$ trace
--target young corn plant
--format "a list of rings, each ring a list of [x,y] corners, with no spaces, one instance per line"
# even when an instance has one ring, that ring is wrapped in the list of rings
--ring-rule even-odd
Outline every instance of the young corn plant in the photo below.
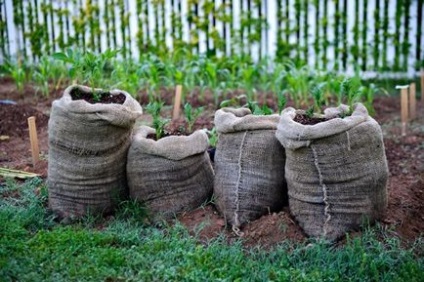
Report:
[[[26,80],[25,68],[24,67],[21,63],[16,63],[9,61],[8,60],[4,66],[5,73],[11,76],[15,83],[17,91],[22,94],[24,89],[24,85]]]
[[[288,87],[284,90],[284,94],[288,94],[294,103],[296,108],[300,108],[303,104],[304,105],[308,104],[310,87],[310,69],[306,66],[299,68],[298,69],[294,63],[291,62],[286,64],[288,70],[286,73],[285,81]]]
[[[37,92],[40,91],[41,93],[44,97],[48,97],[49,95],[49,83],[50,77],[52,74],[52,70],[51,63],[48,57],[44,56],[40,59],[38,66],[35,70],[33,74],[33,78],[36,84]]]
[[[372,116],[375,114],[375,110],[373,106],[373,102],[376,94],[381,93],[386,94],[384,95],[389,95],[387,91],[384,89],[377,86],[373,83],[371,83],[368,87],[366,86],[361,86],[359,90],[360,91],[362,100],[370,115]]]
[[[338,99],[342,101],[344,96],[346,98],[344,99],[349,107],[349,116],[353,111],[353,106],[355,103],[360,101],[361,99],[362,94],[360,90],[361,86],[361,81],[358,76],[354,76],[354,77],[345,78],[341,84],[341,90],[340,95],[342,96]]]
[[[198,117],[203,113],[204,109],[205,108],[201,107],[194,109],[190,103],[185,103],[184,106],[184,112],[185,118],[187,122],[188,128],[188,132],[191,133],[195,122]]]
[[[85,84],[88,83],[92,89],[93,97],[93,101],[100,101],[100,93],[93,91],[95,87],[103,88],[108,87],[110,82],[105,79],[105,72],[108,62],[116,56],[119,51],[108,49],[101,54],[98,55],[90,51],[83,52],[75,51],[69,48],[66,52],[58,52],[53,54],[53,58],[62,61],[71,65],[68,71],[69,77],[71,78],[72,82]]]
[[[153,126],[155,130],[156,140],[158,140],[164,136],[165,131],[165,127],[169,120],[161,117],[160,113],[164,105],[164,101],[154,101],[149,103],[146,107],[146,112],[152,115],[153,121]]]
[[[325,89],[326,85],[326,82],[321,82],[313,88],[312,88],[311,92],[313,99],[314,103],[313,110],[315,113],[321,113],[321,109],[325,102],[324,92],[323,89]]]

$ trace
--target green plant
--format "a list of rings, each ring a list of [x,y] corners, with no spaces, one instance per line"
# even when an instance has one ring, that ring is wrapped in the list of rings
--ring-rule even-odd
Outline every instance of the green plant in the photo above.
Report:
[[[375,114],[375,110],[373,106],[374,99],[377,93],[382,93],[386,95],[389,95],[387,91],[383,88],[379,87],[376,84],[372,83],[367,86],[361,86],[359,89],[360,94],[363,102],[367,109],[370,115],[372,116]]]
[[[42,95],[46,97],[50,96],[49,95],[49,81],[50,77],[52,74],[52,70],[51,63],[48,57],[44,56],[40,59],[38,66],[35,70],[33,74],[33,78],[37,86],[37,92],[41,91]]]
[[[203,107],[199,107],[195,109],[193,109],[190,103],[185,103],[183,108],[186,121],[187,121],[188,127],[188,132],[191,133],[192,131],[193,126],[196,120],[201,114],[204,110],[204,108]]]
[[[20,63],[19,62],[15,63],[11,61],[7,61],[4,66],[4,70],[6,74],[10,75],[13,79],[15,83],[17,90],[21,93],[23,93],[24,87],[24,86],[26,79],[25,67]]]
[[[209,143],[210,147],[216,148],[216,146],[218,139],[218,135],[216,131],[216,129],[214,126],[211,130],[207,130],[206,133],[208,134],[209,138]]]
[[[324,93],[323,89],[325,88],[326,84],[326,82],[322,82],[313,88],[312,87],[311,93],[313,98],[314,104],[313,108],[312,108],[315,113],[319,113],[321,112],[321,108],[324,104]]]
[[[167,119],[162,118],[160,114],[162,109],[164,105],[164,101],[151,101],[146,107],[146,112],[152,115],[153,121],[153,127],[155,128],[156,136],[156,140],[158,140],[164,136],[165,130],[164,131],[165,125],[170,121]]]
[[[353,107],[354,103],[358,102],[361,100],[361,96],[362,94],[360,90],[361,86],[361,81],[359,77],[357,76],[353,76],[355,77],[347,77],[342,81],[341,85],[341,89],[339,101],[345,100],[349,108],[350,113],[349,114],[353,112]]]
[[[68,74],[71,80],[76,83],[88,83],[91,87],[94,101],[100,101],[100,92],[94,90],[95,87],[105,88],[110,84],[105,78],[105,71],[107,64],[111,59],[115,58],[119,50],[113,50],[109,49],[98,55],[90,51],[82,52],[73,50],[70,48],[65,52],[58,52],[53,54],[53,58],[62,61],[71,65],[68,71]]]

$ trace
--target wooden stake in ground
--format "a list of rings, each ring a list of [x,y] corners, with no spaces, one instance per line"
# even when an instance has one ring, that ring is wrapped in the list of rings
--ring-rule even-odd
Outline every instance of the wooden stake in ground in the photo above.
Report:
[[[402,132],[402,136],[405,136],[406,134],[406,126],[408,119],[408,85],[405,85],[401,86],[396,86],[396,89],[401,89],[401,114]]]
[[[37,132],[36,128],[35,117],[34,118],[33,116],[28,118],[29,134],[30,138],[31,150],[32,154],[33,166],[35,167],[37,163],[39,160],[39,149]]]
[[[415,119],[416,117],[416,87],[415,83],[411,83],[409,89],[409,116],[411,121]]]
[[[177,85],[176,88],[175,98],[173,111],[173,115],[172,119],[174,120],[179,118],[179,117],[181,102],[182,87],[181,85]]]

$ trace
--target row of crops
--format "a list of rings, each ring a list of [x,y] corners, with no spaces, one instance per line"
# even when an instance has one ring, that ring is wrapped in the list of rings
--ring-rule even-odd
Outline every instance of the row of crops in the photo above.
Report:
[[[349,77],[333,72],[317,72],[306,66],[298,66],[290,60],[279,64],[266,58],[254,63],[249,57],[237,56],[218,58],[209,58],[204,55],[194,55],[187,51],[161,57],[145,53],[140,61],[124,60],[118,57],[119,51],[110,49],[100,54],[69,49],[65,52],[57,52],[52,57],[42,56],[38,65],[8,62],[1,71],[3,76],[11,77],[15,83],[18,90],[24,95],[24,87],[28,84],[35,88],[39,96],[48,96],[54,89],[62,89],[71,83],[78,83],[106,89],[115,88],[125,90],[135,96],[145,95],[150,102],[162,102],[164,91],[172,93],[176,85],[183,85],[183,103],[195,99],[201,103],[211,104],[215,107],[236,105],[241,101],[245,103],[262,101],[263,107],[267,105],[263,98],[268,96],[273,102],[274,110],[281,110],[289,100],[297,108],[308,108],[312,106],[314,111],[319,112],[322,106],[362,101],[371,109],[372,102],[376,93],[384,91],[373,84],[363,85],[359,74]]]
[[[149,51],[162,58],[171,50],[184,49],[196,54],[204,53],[208,56],[242,54],[255,57],[270,56],[278,61],[289,58],[297,64],[307,64],[319,69],[347,70],[351,64],[357,64],[362,70],[385,71],[405,71],[411,68],[418,69],[423,66],[422,14],[424,1],[376,0],[286,0],[276,1],[242,0],[238,1],[220,0],[157,0],[153,1],[139,0],[135,1],[123,0],[79,0],[65,1],[43,0],[0,0],[0,51],[4,59],[16,55],[37,60],[45,54],[51,54],[67,47],[74,47],[100,52],[110,48],[122,50],[121,54],[124,58],[139,57]]]

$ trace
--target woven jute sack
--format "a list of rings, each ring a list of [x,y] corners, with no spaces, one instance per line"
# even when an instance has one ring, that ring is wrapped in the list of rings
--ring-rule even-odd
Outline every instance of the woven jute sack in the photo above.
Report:
[[[145,126],[140,126],[135,133],[128,153],[127,170],[127,175],[130,197],[145,204],[151,220],[155,221],[172,218],[175,214],[192,210],[199,207],[209,199],[213,190],[213,182],[214,174],[207,150],[209,145],[207,135],[204,131],[198,130],[188,136],[170,136],[156,140],[147,137],[155,133],[155,129]]]
[[[48,180],[49,204],[52,210],[61,217],[72,218],[78,218],[89,213],[95,215],[103,214],[112,212],[120,198],[127,196],[128,190],[126,183],[126,163],[127,153],[130,145],[133,126],[136,120],[142,113],[140,104],[126,92],[119,90],[110,91],[111,95],[124,94],[126,98],[124,104],[91,104],[83,100],[73,100],[71,96],[72,91],[79,91],[92,93],[92,89],[84,86],[74,85],[67,88],[61,98],[53,102],[48,127],[49,148],[48,165]]]
[[[223,108],[215,112],[215,124],[218,135],[218,140],[215,155],[215,171],[214,192],[217,208],[236,233],[244,223],[258,218],[263,215],[281,208],[287,200],[287,190],[284,174],[285,156],[284,149],[275,137],[276,130],[279,119],[279,115],[272,115],[264,116],[252,115],[250,110],[246,108],[233,109],[229,108]]]
[[[289,204],[290,210],[307,235],[333,241],[343,236],[346,232],[360,228],[365,223],[371,223],[382,216],[387,206],[387,193],[388,169],[381,129],[377,122],[369,116],[365,107],[361,104],[357,104],[354,108],[352,115],[342,118],[337,117],[314,125],[303,125],[294,121],[295,113],[303,113],[292,108],[283,109],[276,134],[277,138],[286,149],[286,158],[285,174],[288,186]],[[324,117],[330,118],[346,114],[348,108],[344,105],[338,108],[330,108],[325,111]]]

